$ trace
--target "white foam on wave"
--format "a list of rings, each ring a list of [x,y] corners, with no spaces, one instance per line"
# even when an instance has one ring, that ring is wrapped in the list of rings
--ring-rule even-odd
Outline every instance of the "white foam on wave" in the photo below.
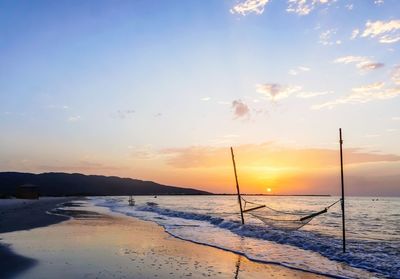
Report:
[[[358,254],[348,253],[344,257],[341,253],[341,240],[329,238],[304,231],[297,231],[289,233],[254,225],[241,225],[240,223],[209,215],[173,210],[156,206],[141,205],[133,207],[126,206],[123,199],[108,198],[93,200],[94,204],[107,207],[114,211],[149,221],[153,221],[164,227],[167,232],[178,238],[219,248],[241,254],[254,261],[278,264],[292,268],[323,274],[339,278],[369,278],[391,276],[373,268],[360,259]],[[383,276],[368,271],[377,271]]]

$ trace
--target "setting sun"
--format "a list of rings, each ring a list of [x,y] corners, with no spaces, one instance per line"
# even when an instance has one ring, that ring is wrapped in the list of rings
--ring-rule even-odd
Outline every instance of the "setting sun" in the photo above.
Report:
[[[271,188],[267,188],[267,192],[271,192],[272,191]]]

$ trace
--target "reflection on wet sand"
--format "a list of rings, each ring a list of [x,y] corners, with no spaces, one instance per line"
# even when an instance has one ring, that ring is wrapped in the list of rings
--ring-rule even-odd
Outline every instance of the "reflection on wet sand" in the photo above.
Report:
[[[8,278],[12,278],[34,266],[37,262],[36,260],[29,258],[16,254],[6,245],[0,245],[0,278],[4,279]]]
[[[238,279],[240,269],[241,257],[243,256],[239,255],[238,254],[238,259],[236,265],[235,275],[234,279]]]
[[[12,244],[18,253],[34,259],[38,259],[39,263],[23,274],[23,278],[53,278],[62,273],[65,278],[197,278],[203,277],[218,278],[264,278],[272,277],[277,278],[315,278],[320,277],[312,274],[297,271],[274,265],[259,264],[232,253],[202,245],[195,244],[177,239],[164,232],[163,228],[153,223],[141,221],[133,218],[116,215],[108,215],[105,208],[89,207],[83,202],[78,206],[65,206],[56,213],[75,217],[71,220],[55,225],[31,230],[5,234],[5,240]]]

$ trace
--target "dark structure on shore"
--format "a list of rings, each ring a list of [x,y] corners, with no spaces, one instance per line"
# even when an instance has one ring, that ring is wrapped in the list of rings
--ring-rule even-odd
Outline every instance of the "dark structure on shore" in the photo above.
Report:
[[[21,186],[20,186],[17,188],[15,196],[20,199],[39,199],[39,187],[36,186],[31,184],[26,184]]]

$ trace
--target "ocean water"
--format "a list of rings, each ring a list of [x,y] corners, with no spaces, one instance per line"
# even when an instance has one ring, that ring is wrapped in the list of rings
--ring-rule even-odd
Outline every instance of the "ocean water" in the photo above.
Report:
[[[128,197],[92,197],[91,201],[94,205],[106,207],[112,211],[149,221],[155,222],[164,227],[167,232],[176,237],[198,243],[216,247],[244,255],[254,261],[276,264],[339,278],[400,278],[400,198],[364,198],[352,197],[346,199],[346,221],[347,253],[342,253],[342,236],[340,203],[336,204],[326,213],[315,218],[307,225],[296,231],[285,231],[267,225],[249,214],[245,214],[245,225],[241,225],[237,198],[233,196],[157,196],[139,196],[134,198],[137,204],[133,207],[128,205]],[[321,210],[339,198],[335,197],[304,197],[246,196],[247,200],[267,205],[274,209],[297,213],[303,212],[309,213]]]

